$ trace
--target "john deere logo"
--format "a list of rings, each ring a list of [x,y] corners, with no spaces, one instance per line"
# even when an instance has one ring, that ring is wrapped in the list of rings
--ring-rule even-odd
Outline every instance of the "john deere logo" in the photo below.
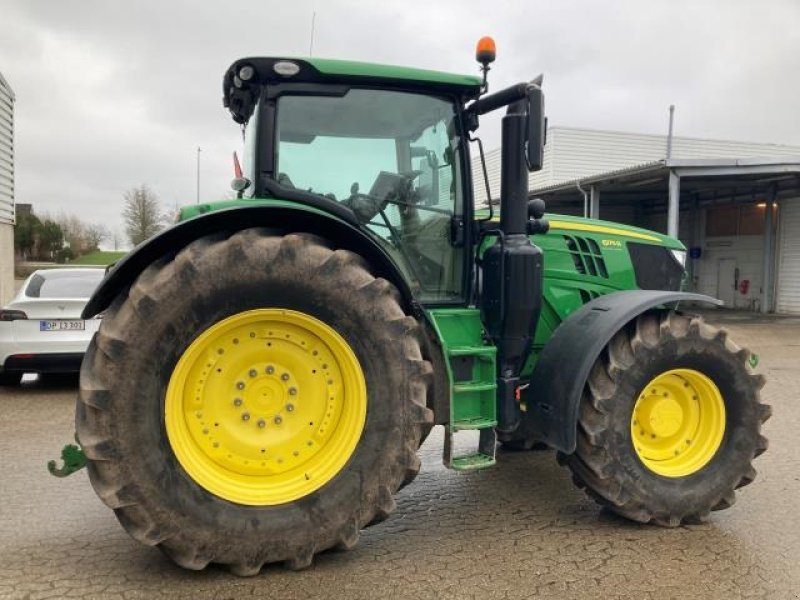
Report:
[[[620,248],[622,247],[622,243],[620,241],[611,239],[602,239],[601,242],[602,246],[607,247],[616,248]]]

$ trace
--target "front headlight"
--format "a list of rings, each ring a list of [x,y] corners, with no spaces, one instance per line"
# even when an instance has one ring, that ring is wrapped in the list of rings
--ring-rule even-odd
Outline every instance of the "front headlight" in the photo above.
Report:
[[[682,250],[670,249],[671,254],[672,254],[676,261],[680,264],[685,268],[686,264],[686,260],[687,254],[686,250]]]

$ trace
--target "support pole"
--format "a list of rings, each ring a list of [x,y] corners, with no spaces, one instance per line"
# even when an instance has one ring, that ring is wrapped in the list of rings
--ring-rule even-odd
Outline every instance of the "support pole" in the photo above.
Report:
[[[670,104],[669,109],[669,122],[666,153],[666,158],[670,159],[672,154],[673,134],[674,116],[675,106]]]
[[[699,198],[694,194],[691,198],[689,237],[688,249],[699,246],[699,225],[698,221],[699,209]],[[691,291],[696,291],[695,272],[696,260],[687,256],[687,268],[689,275],[689,279],[691,287]]]
[[[766,199],[764,232],[763,239],[763,262],[762,289],[761,312],[765,314],[772,312],[771,308],[772,300],[772,266],[774,262],[773,251],[773,234],[774,206],[776,195],[776,189],[774,184],[771,185]]]
[[[590,189],[590,198],[589,217],[593,219],[599,219],[600,217],[599,209],[600,195],[600,191],[598,185],[592,185]]]
[[[667,234],[672,237],[678,238],[679,232],[678,228],[679,224],[680,192],[680,177],[676,174],[674,170],[670,170],[669,177],[669,193],[668,204],[667,227]]]

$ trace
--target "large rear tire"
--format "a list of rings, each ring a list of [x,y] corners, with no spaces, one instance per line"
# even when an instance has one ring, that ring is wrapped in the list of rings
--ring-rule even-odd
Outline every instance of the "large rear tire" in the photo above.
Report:
[[[731,343],[724,329],[717,329],[696,318],[666,312],[642,315],[615,336],[594,365],[580,405],[576,452],[570,455],[559,454],[559,461],[572,471],[574,482],[604,507],[634,521],[672,527],[705,520],[711,511],[729,508],[735,501],[735,490],[752,482],[757,474],[751,462],[767,448],[767,440],[760,434],[761,426],[771,415],[770,407],[760,402],[759,391],[765,379],[749,371],[750,352]]]
[[[281,562],[294,569],[309,566],[315,553],[334,547],[352,548],[363,527],[385,518],[395,508],[394,493],[415,477],[421,464],[415,453],[421,437],[433,420],[425,401],[433,370],[421,356],[421,325],[401,308],[399,294],[389,282],[371,275],[366,264],[354,253],[329,248],[321,239],[303,234],[277,235],[253,228],[228,237],[212,236],[198,240],[170,259],[151,265],[109,310],[84,359],[76,417],[78,433],[87,455],[91,483],[131,536],[147,545],[156,545],[181,566],[198,570],[213,562],[228,565],[236,575],[256,575],[264,563]]]

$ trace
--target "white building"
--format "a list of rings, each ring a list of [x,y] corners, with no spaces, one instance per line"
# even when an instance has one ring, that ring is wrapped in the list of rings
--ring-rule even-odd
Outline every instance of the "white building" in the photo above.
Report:
[[[679,236],[694,257],[688,261],[689,288],[723,299],[729,307],[800,315],[800,146],[796,146],[674,137],[670,159],[666,159],[667,136],[556,127],[549,129],[543,169],[531,177],[531,194],[545,198],[551,212],[578,214],[641,226]],[[499,195],[500,149],[487,153],[487,166],[494,199]],[[481,198],[483,188],[480,170],[476,169],[476,197]]]
[[[14,106],[15,96],[10,86],[0,73],[0,305],[4,304],[11,299],[14,293],[14,221],[15,217],[14,206]]]
[[[548,127],[542,171],[530,175],[530,189],[534,190],[577,179],[623,169],[666,158],[667,146],[667,135],[647,134],[562,127]],[[672,144],[671,159],[696,159],[800,156],[800,146],[718,140],[675,136]],[[493,199],[499,198],[500,186],[500,148],[485,152],[487,171]],[[485,186],[479,160],[477,148],[473,143],[472,147],[473,179],[476,196],[479,200],[485,197]]]

